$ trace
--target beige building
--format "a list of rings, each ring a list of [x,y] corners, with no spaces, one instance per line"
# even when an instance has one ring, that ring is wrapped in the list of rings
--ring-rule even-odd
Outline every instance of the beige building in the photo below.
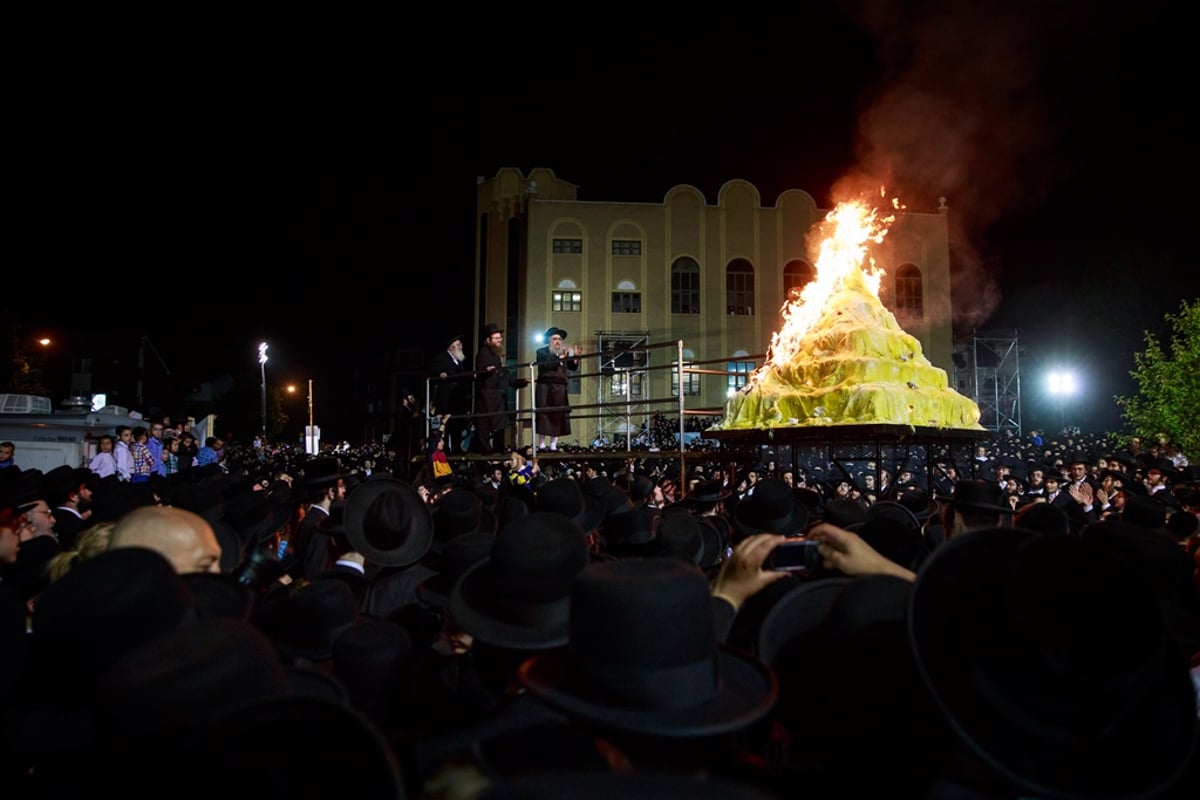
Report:
[[[682,341],[684,362],[701,369],[728,372],[754,370],[782,321],[781,310],[790,288],[803,286],[815,274],[807,236],[825,214],[806,191],[791,188],[766,205],[755,186],[743,180],[730,180],[721,187],[712,205],[693,185],[678,185],[667,190],[661,202],[590,202],[579,199],[579,187],[556,177],[551,169],[535,169],[528,175],[509,167],[477,183],[476,343],[486,322],[497,322],[505,329],[509,360],[525,366],[533,360],[546,328],[558,326],[589,355],[633,348],[619,357],[586,357],[571,388],[573,434],[565,441],[589,445],[600,432],[613,439],[657,411],[678,418],[678,341]],[[886,274],[879,294],[904,329],[919,339],[930,362],[952,373],[948,228],[945,208],[935,213],[902,213],[873,257]],[[740,375],[683,373],[686,409],[719,409]],[[531,388],[520,391],[520,408],[530,408]],[[696,425],[712,422],[698,416]]]

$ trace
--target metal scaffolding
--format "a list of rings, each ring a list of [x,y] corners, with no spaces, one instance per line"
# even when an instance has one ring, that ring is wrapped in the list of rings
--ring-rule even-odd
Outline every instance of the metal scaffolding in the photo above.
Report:
[[[1005,335],[976,333],[969,348],[961,348],[956,354],[956,365],[964,368],[971,377],[970,391],[979,407],[981,414],[980,424],[987,430],[999,433],[1008,432],[1020,435],[1022,431],[1020,385],[1020,349],[1017,331]]]
[[[650,407],[645,404],[650,387],[647,369],[650,365],[649,331],[596,331],[598,346],[601,352],[600,369],[602,376],[598,382],[597,403],[603,407],[601,418],[597,425],[597,437],[606,437],[611,443],[619,434],[630,444],[643,425],[649,432]],[[634,417],[641,417],[635,423]]]

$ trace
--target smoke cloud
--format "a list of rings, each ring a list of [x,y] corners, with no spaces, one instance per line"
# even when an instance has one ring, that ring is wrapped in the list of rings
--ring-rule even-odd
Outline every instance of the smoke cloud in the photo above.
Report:
[[[867,175],[878,186],[882,182],[911,209],[934,209],[945,196],[949,211],[954,288],[954,326],[965,331],[985,323],[1001,301],[996,275],[1003,265],[988,262],[987,233],[1006,214],[1035,206],[1079,167],[1067,140],[1067,126],[1054,95],[1057,70],[1096,30],[1112,22],[1115,4],[1040,4],[1035,7],[1018,2],[985,0],[966,4],[935,2],[865,2],[857,8],[857,22],[878,40],[882,79],[862,100],[856,146],[857,170],[838,183],[833,193],[859,189]]]

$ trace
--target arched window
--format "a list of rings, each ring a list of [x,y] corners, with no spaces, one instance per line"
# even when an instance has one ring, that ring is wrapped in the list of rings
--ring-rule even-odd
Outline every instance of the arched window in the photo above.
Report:
[[[700,374],[694,373],[687,373],[683,375],[684,385],[684,396],[700,396],[701,390]],[[677,369],[671,369],[671,395],[677,397],[679,393],[679,373]],[[683,351],[683,368],[689,367],[695,358],[694,352],[686,347]]]
[[[732,393],[747,383],[748,376],[758,368],[755,362],[747,359],[748,353],[743,349],[736,349],[731,360],[727,362],[727,372],[732,373],[727,376],[727,395]]]
[[[612,292],[611,303],[611,309],[613,313],[641,313],[641,295],[633,281],[623,280],[618,283],[616,291]]]
[[[700,314],[700,270],[696,261],[688,257],[681,257],[673,264],[671,274],[671,314]]]
[[[896,273],[895,284],[896,309],[903,314],[916,317],[923,316],[923,292],[921,271],[914,265],[910,263],[899,266]]]
[[[791,292],[794,288],[798,292],[802,291],[815,277],[815,269],[804,260],[793,260],[785,266],[783,274],[783,281],[784,297],[791,300]]]
[[[726,277],[726,292],[727,314],[737,316],[752,315],[754,302],[754,269],[746,259],[735,259],[727,266]]]

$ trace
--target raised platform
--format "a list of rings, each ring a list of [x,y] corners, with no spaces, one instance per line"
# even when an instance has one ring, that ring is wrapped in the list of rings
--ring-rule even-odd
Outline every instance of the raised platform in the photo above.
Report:
[[[973,450],[975,442],[986,440],[992,433],[986,430],[922,427],[894,424],[867,424],[863,425],[796,426],[704,432],[703,437],[721,442],[723,448],[741,449],[766,445],[778,447],[791,446],[794,464],[796,447],[825,448],[827,463],[838,468],[858,489],[862,490],[841,463],[869,462],[874,464],[876,485],[882,485],[881,472],[886,459],[909,462],[912,449],[924,450],[926,487],[934,484],[936,456],[943,457],[952,464],[964,467],[972,462],[970,452],[955,453],[956,446]],[[940,455],[930,452],[940,448]]]

